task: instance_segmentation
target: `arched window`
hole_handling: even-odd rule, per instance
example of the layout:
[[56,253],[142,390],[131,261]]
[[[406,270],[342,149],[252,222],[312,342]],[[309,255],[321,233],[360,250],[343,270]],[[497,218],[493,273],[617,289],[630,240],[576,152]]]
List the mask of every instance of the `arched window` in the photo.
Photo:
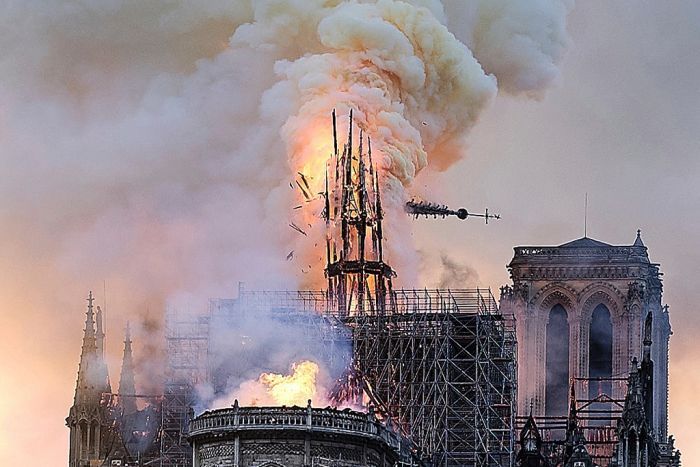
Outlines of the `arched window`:
[[592,379],[589,385],[589,395],[592,399],[601,394],[611,395],[612,386],[611,381],[596,381],[595,378],[611,378],[612,372],[613,334],[611,316],[608,309],[605,305],[601,304],[594,309],[592,316],[589,333],[589,377]]
[[99,457],[99,441],[97,437],[99,429],[98,422],[93,420],[90,427],[90,452],[92,456]]
[[627,465],[632,466],[637,466],[637,460],[639,453],[639,446],[638,439],[637,435],[635,431],[631,431],[628,440],[628,448]]
[[[588,351],[589,363],[588,370],[589,378],[588,395],[590,399],[602,399],[603,395],[612,396],[612,360],[613,344],[611,315],[606,305],[600,304],[594,308],[591,318],[589,333]],[[589,408],[602,417],[613,408],[610,402],[597,402],[591,404]],[[604,420],[590,420],[591,425],[605,425],[609,423]]]
[[557,416],[566,415],[568,411],[569,362],[569,327],[566,310],[561,305],[557,304],[550,310],[549,319],[546,330],[546,380],[545,403],[545,415],[550,416]]
[[78,451],[78,459],[87,459],[89,455],[89,449],[88,442],[89,430],[87,421],[83,420],[79,422],[79,427],[80,445]]

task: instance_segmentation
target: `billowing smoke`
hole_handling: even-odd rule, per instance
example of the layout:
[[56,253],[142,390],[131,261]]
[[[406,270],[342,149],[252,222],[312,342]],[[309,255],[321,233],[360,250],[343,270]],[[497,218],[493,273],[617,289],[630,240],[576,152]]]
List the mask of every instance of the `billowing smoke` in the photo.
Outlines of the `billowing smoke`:
[[255,305],[255,300],[240,300],[221,303],[211,317],[207,355],[210,377],[197,387],[200,402],[198,410],[230,406],[238,398],[240,405],[306,405],[307,399],[312,399],[314,405],[326,405],[330,403],[330,394],[350,364],[352,348],[349,330],[314,312],[272,307],[268,304],[262,303]]
[[[3,250],[0,266],[9,278],[0,285],[3,309],[16,311],[17,320],[3,326],[3,341],[40,358],[24,365],[2,361],[11,370],[49,375],[57,387],[71,388],[78,347],[83,295],[89,287],[100,291],[104,280],[108,283],[110,354],[119,356],[117,332],[128,315],[149,315],[157,322],[166,302],[186,309],[201,309],[206,297],[230,295],[239,279],[259,288],[318,286],[322,273],[314,245],[321,230],[313,227],[318,214],[312,203],[292,216],[293,208],[305,199],[288,186],[301,171],[317,191],[323,177],[324,161],[330,151],[329,114],[334,106],[342,116],[353,107],[359,124],[372,138],[387,198],[389,259],[406,283],[414,282],[415,250],[410,243],[408,226],[398,207],[416,174],[427,168],[442,170],[465,155],[465,137],[500,87],[511,93],[537,97],[556,78],[558,62],[566,45],[565,20],[569,1],[327,0],[98,1],[60,0],[44,3],[9,0],[0,19],[0,166],[0,219]],[[54,419],[60,422],[70,389],[56,396]],[[308,238],[289,228],[290,219],[310,229]],[[44,399],[43,394],[26,393],[20,407]],[[45,330],[45,323],[57,314],[70,317]],[[63,429],[57,422],[53,439],[62,440]],[[53,454],[52,462],[64,452],[62,442]],[[298,251],[291,262],[285,259],[291,250]],[[26,339],[29,330],[42,339]],[[4,407],[3,419],[15,413]],[[4,394],[16,393],[0,383]]]
[[443,0],[448,24],[452,32],[469,47],[485,71],[497,77],[499,89],[512,94],[537,98],[542,97],[545,90],[559,78],[559,64],[568,46],[569,41],[566,29],[566,17],[574,4],[574,0],[532,0],[527,2],[508,0]]

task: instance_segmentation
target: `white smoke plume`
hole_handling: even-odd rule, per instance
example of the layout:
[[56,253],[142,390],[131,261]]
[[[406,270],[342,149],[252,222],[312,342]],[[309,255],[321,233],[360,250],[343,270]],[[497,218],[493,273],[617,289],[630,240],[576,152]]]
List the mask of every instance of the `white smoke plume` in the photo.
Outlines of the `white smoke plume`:
[[273,307],[265,306],[251,308],[251,303],[245,301],[232,305],[221,305],[211,317],[210,331],[207,353],[211,377],[197,386],[199,398],[197,410],[227,407],[237,399],[241,405],[306,405],[307,399],[312,399],[314,405],[330,405],[330,393],[341,378],[351,362],[352,347],[349,331],[312,312],[286,310],[282,311]]
[[[82,318],[80,300],[88,288],[101,289],[103,279],[109,283],[112,355],[119,355],[117,334],[128,314],[158,316],[166,301],[187,308],[201,308],[206,297],[230,295],[239,279],[254,287],[320,286],[322,272],[314,244],[321,229],[312,227],[307,238],[288,228],[292,209],[302,199],[288,187],[300,170],[317,189],[330,145],[329,114],[335,106],[341,116],[354,107],[359,123],[373,138],[376,161],[382,171],[389,218],[389,260],[408,284],[416,281],[411,271],[417,259],[408,235],[409,227],[399,207],[416,174],[427,167],[442,170],[464,155],[464,139],[500,87],[510,93],[538,96],[558,76],[556,67],[566,45],[565,24],[568,1],[309,0],[113,1],[58,0],[50,2],[6,0],[0,18],[0,237],[5,253],[0,257],[2,309],[18,310],[2,330],[6,345],[28,346],[27,331],[39,332],[56,313],[71,317],[52,326],[51,333],[26,352],[39,358],[21,365],[4,359],[6,369],[50,375],[58,387],[72,388]],[[53,419],[61,421],[70,388],[57,396]],[[44,394],[27,392],[18,407],[42,399]],[[49,438],[61,441],[65,430],[58,423]],[[2,420],[14,418],[12,409],[0,407]],[[308,221],[318,215],[310,209],[297,215]],[[0,393],[17,392],[1,381]],[[284,260],[292,249],[298,252],[292,261]]]
[[497,77],[499,88],[511,94],[537,98],[542,97],[545,90],[559,78],[559,64],[570,42],[566,30],[566,18],[574,4],[574,0],[536,0],[524,1],[502,0],[443,0],[450,30],[470,48],[485,71]]

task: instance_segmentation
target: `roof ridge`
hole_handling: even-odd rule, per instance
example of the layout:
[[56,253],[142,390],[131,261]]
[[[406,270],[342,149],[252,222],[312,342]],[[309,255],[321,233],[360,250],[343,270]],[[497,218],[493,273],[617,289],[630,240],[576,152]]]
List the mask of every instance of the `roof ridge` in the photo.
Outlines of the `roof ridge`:
[[586,236],[567,242],[558,246],[560,248],[571,248],[594,247],[613,247],[613,245],[590,238],[590,237]]

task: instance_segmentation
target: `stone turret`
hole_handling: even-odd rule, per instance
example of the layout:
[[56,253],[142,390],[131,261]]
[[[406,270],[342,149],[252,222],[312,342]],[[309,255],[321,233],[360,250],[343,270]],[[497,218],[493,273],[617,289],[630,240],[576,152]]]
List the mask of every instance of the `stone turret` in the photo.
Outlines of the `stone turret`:
[[88,303],[82,347],[73,405],[66,420],[66,424],[70,429],[69,467],[89,467],[100,465],[105,456],[109,427],[109,418],[103,402],[103,395],[111,393],[107,367],[103,357],[103,348],[104,336],[101,325],[101,312],[98,318],[98,332],[95,327],[95,315],[93,309],[94,298],[91,291],[87,299]]
[[519,438],[520,450],[516,459],[518,467],[549,467],[549,464],[542,452],[542,438],[534,418],[531,410],[528,418],[520,433],[520,440]]
[[127,323],[125,334],[124,347],[121,372],[118,393],[123,415],[129,415],[135,413],[137,409],[135,397],[136,393],[135,388],[135,383],[134,366],[132,352],[132,344],[129,324]]

